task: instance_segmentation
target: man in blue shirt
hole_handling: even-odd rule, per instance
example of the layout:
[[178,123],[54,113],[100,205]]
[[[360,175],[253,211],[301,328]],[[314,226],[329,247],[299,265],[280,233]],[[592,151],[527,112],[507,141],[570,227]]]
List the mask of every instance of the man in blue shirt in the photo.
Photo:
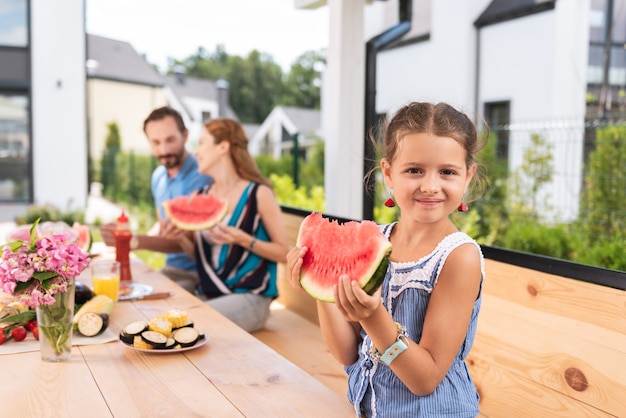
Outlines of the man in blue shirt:
[[[188,131],[180,114],[175,110],[169,107],[161,107],[151,112],[144,122],[143,130],[149,141],[153,155],[162,164],[152,172],[151,186],[160,227],[165,227],[165,215],[162,203],[166,200],[183,195],[187,195],[212,183],[211,178],[198,172],[197,162],[194,156],[188,152],[185,146],[188,138]],[[199,281],[196,269],[196,263],[184,253],[170,253],[166,242],[156,234],[134,235],[131,244],[131,249],[141,249],[168,253],[166,257],[166,264],[161,272],[190,292],[195,294]],[[114,245],[111,229],[103,226],[101,230],[104,241],[109,245]]]

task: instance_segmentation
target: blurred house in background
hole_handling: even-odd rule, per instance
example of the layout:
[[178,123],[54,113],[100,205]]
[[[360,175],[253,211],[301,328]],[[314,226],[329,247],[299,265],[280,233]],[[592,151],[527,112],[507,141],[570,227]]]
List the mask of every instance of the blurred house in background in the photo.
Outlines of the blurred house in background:
[[228,86],[222,83],[188,77],[182,72],[163,76],[144,59],[128,42],[87,34],[87,71],[90,156],[94,162],[101,158],[110,123],[116,123],[120,133],[122,151],[138,154],[150,154],[150,148],[143,131],[143,122],[150,112],[157,107],[168,105],[180,112],[190,133],[188,147],[192,149],[206,118],[222,115],[237,119],[236,115],[228,103]]
[[[537,193],[537,200],[564,221],[576,217],[585,159],[592,146],[585,144],[586,123],[592,117],[602,120],[626,110],[626,60],[623,46],[626,39],[626,0],[464,0],[400,0],[348,2],[337,0],[293,0],[296,8],[330,7],[330,40],[322,94],[321,135],[325,142],[325,192],[328,211],[336,216],[361,217],[362,185],[365,136],[364,114],[371,99],[375,115],[388,114],[409,100],[446,101],[494,127],[507,127],[496,132],[499,156],[508,162],[510,171],[518,170],[533,135],[540,135],[552,149],[556,176]],[[226,85],[220,82],[190,90],[191,78],[162,77],[126,42],[85,35],[84,1],[76,0],[41,1],[12,0],[0,12],[0,220],[10,218],[31,203],[84,207],[88,188],[88,157],[99,158],[107,133],[107,124],[115,122],[120,128],[123,152],[149,153],[141,127],[150,109],[168,103],[180,110],[195,136],[207,116],[230,115],[221,103]],[[297,132],[308,135],[284,110],[277,109],[261,127],[247,127],[255,150],[281,154],[290,146],[284,138]],[[387,39],[400,24],[411,26],[397,38]],[[366,56],[365,49],[373,47],[374,52]]]
[[178,70],[176,73],[162,77],[165,83],[165,92],[168,104],[179,111],[183,117],[189,132],[189,141],[192,149],[197,140],[203,127],[203,122],[210,118],[226,117],[238,120],[237,116],[231,107],[228,100],[228,83],[223,80],[213,81],[188,77],[183,70]]
[[297,133],[297,144],[300,156],[306,159],[307,151],[317,142],[321,139],[321,111],[310,109],[280,106],[273,109],[256,131],[250,138],[249,150],[253,156],[260,155],[270,155],[277,159],[283,156],[292,154],[295,141],[295,137]]
[[121,141],[121,151],[133,151],[139,154],[150,154],[150,148],[143,132],[143,120],[153,109],[167,104],[164,79],[142,56],[137,53],[130,43],[87,34],[87,59],[86,64],[87,72],[88,132],[90,156],[94,162],[102,158],[106,138],[109,132],[108,125],[113,122],[118,125]]

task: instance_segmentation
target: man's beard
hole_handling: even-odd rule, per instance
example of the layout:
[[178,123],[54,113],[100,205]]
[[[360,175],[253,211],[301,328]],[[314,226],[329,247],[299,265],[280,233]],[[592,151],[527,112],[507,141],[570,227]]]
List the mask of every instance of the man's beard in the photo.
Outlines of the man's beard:
[[161,155],[157,158],[161,163],[163,165],[168,169],[172,169],[180,166],[184,155],[184,150],[177,154],[169,154]]

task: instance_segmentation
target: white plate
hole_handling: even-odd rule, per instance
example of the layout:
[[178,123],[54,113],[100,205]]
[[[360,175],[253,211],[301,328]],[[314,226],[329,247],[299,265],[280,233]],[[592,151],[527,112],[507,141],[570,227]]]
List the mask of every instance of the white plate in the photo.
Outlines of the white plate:
[[[127,284],[123,282],[120,286],[120,294],[117,301],[124,301],[129,299],[133,299],[141,297],[151,293],[153,291],[153,287],[149,285],[137,283],[131,283]],[[129,292],[127,292],[122,295],[122,286],[127,286],[131,288]]]
[[176,353],[190,350],[195,349],[204,345],[209,342],[209,338],[205,333],[203,338],[198,341],[195,345],[187,347],[180,348],[166,349],[147,349],[137,348],[131,345],[127,344],[120,340],[119,341],[122,345],[129,349],[136,351],[151,353],[158,354],[165,354]]

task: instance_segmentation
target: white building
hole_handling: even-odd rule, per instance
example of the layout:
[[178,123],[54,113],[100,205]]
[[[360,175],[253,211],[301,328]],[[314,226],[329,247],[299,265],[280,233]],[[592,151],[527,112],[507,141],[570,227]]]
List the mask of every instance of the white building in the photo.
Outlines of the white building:
[[[555,171],[572,175],[556,178],[540,192],[546,208],[554,208],[554,218],[571,219],[576,213],[582,173],[584,116],[590,102],[603,103],[605,90],[613,106],[626,107],[624,59],[611,61],[607,79],[601,66],[606,0],[389,0],[385,1],[293,0],[297,8],[329,7],[330,37],[322,98],[321,127],[325,145],[326,208],[329,214],[357,218],[364,215],[363,176],[366,110],[376,114],[389,113],[410,100],[446,101],[477,117],[484,116],[492,124],[505,124],[512,128],[508,137],[499,139],[511,169],[516,170],[532,133],[542,134],[553,147]],[[93,102],[86,108],[86,38],[84,24],[84,2],[77,0],[59,0],[50,5],[43,1],[16,0],[0,12],[0,172],[0,217],[11,219],[28,204],[51,203],[59,207],[84,206],[87,192],[87,133],[96,129],[91,114]],[[625,0],[614,0],[616,29],[610,46],[614,56],[623,58]],[[202,112],[216,112],[206,101],[177,98],[181,109],[189,109],[188,119],[201,124]],[[405,22],[411,27],[397,39],[387,40],[409,4],[413,7]],[[372,86],[365,47],[379,42],[382,46],[374,55],[375,78]],[[164,96],[175,91],[164,82],[155,92],[149,107],[161,104]],[[558,142],[551,125],[567,125],[571,136],[564,142]],[[134,135],[139,145],[142,114]]]
[[[330,213],[354,217],[361,215],[353,197],[355,180],[337,181],[357,167],[345,160],[362,160],[365,154],[352,155],[363,148],[365,122],[348,117],[346,108],[353,115],[363,108],[363,98],[373,97],[373,112],[387,115],[409,101],[445,101],[475,117],[478,123],[483,117],[492,124],[506,125],[511,128],[509,137],[499,138],[511,171],[517,170],[532,133],[541,134],[552,147],[555,173],[574,173],[567,176],[555,176],[552,182],[540,191],[543,207],[553,219],[573,219],[577,213],[582,171],[584,121],[591,63],[589,34],[603,21],[602,7],[587,0],[465,0],[399,0],[355,2],[296,0],[297,7],[306,8],[328,6],[330,18],[330,41],[322,107],[322,119],[326,149],[326,196]],[[385,43],[384,37],[392,36],[394,27],[399,27],[401,14],[409,11],[410,28],[398,38]],[[373,65],[368,65],[364,51],[367,42],[384,44],[374,55]],[[558,141],[554,124],[568,128],[568,141]],[[374,67],[374,88],[367,91],[368,79],[373,74],[365,69]],[[614,62],[614,66],[624,66],[624,62]]]
[[320,111],[316,110],[284,106],[274,108],[250,138],[249,150],[253,156],[261,154],[270,155],[277,159],[285,155],[290,155],[293,151],[295,134],[297,135],[299,154],[306,159],[306,152],[321,139],[321,130]]
[[84,208],[88,196],[85,89],[85,48],[84,4],[82,0],[35,1],[20,0],[4,3],[0,13],[0,115],[0,144],[6,143],[6,148],[19,150],[16,154],[0,157],[0,221],[12,221],[16,215],[23,214],[28,204],[51,204],[60,208]]

